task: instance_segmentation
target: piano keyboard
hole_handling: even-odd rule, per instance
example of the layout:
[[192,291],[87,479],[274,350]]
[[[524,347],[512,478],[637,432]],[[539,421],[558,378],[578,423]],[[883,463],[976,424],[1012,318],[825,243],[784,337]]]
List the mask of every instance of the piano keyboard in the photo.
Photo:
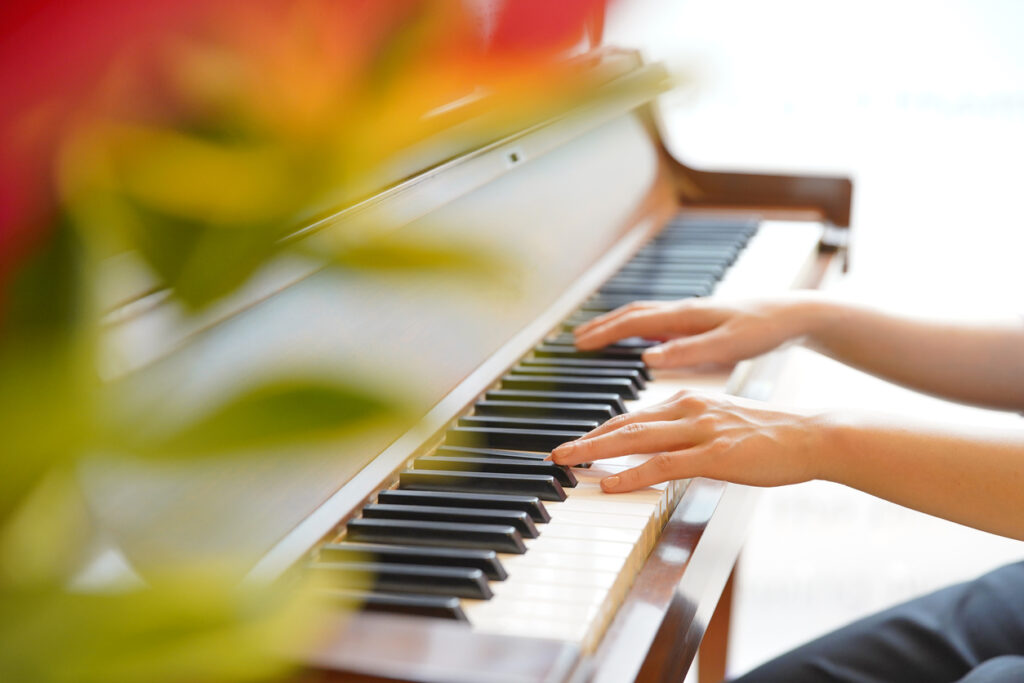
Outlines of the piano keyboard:
[[396,488],[384,490],[349,523],[339,539],[322,547],[311,569],[328,579],[335,600],[369,610],[465,621],[475,629],[489,633],[552,638],[577,643],[588,650],[597,643],[687,485],[685,481],[669,482],[627,494],[605,495],[598,484],[603,477],[634,465],[640,456],[630,456],[570,469],[544,460],[552,448],[584,434],[615,415],[665,399],[666,387],[648,386],[652,378],[640,355],[652,342],[628,339],[599,351],[581,352],[574,348],[571,329],[590,318],[635,300],[669,300],[710,294],[757,231],[756,221],[678,219],[671,222],[563,323],[560,330],[546,338],[447,430],[443,444],[430,454],[416,458],[400,473]]

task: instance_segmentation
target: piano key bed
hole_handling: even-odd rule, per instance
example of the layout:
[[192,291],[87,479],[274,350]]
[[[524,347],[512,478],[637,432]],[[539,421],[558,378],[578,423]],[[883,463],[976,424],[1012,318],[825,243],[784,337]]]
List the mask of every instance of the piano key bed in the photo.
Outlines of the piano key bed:
[[607,495],[600,490],[599,479],[631,466],[630,457],[570,469],[543,460],[553,447],[580,436],[613,416],[664,397],[647,388],[652,376],[640,357],[651,341],[630,339],[598,351],[580,352],[572,345],[572,328],[597,315],[635,300],[670,300],[711,294],[757,230],[756,220],[676,218],[507,374],[447,430],[443,444],[430,454],[415,458],[400,474],[396,486],[380,492],[333,542],[321,547],[310,567],[331,585],[330,599],[366,610],[463,621],[482,632],[560,639],[591,649],[596,645],[686,487],[686,481],[675,481],[627,494]]

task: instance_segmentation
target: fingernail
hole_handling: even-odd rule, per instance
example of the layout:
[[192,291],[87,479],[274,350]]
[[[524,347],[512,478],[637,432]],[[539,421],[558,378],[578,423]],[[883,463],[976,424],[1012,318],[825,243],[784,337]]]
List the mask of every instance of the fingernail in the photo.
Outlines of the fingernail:
[[620,481],[620,477],[616,475],[612,475],[602,480],[601,483],[602,489],[606,491],[614,489],[618,487]]

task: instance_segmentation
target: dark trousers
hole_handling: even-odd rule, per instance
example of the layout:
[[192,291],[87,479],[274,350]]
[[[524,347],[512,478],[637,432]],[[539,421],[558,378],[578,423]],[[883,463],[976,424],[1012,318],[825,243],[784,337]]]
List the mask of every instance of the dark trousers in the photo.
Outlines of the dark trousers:
[[972,683],[1024,681],[1024,561],[998,569],[972,581],[946,588],[863,619],[822,637],[763,665],[739,679],[736,683],[839,681],[847,683],[962,681]]

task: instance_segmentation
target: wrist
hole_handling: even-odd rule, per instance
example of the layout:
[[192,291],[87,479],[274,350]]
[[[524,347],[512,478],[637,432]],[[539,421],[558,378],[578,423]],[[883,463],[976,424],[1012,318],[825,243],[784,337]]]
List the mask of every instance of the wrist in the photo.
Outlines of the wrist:
[[789,304],[787,314],[793,338],[805,337],[813,341],[825,336],[833,329],[839,325],[847,310],[845,306],[839,303],[812,292],[804,292],[796,296]]
[[813,479],[842,483],[847,479],[846,472],[851,460],[850,453],[856,451],[857,436],[861,428],[856,418],[848,414],[829,412],[822,412],[809,417],[810,428],[813,433],[811,463],[810,469]]

